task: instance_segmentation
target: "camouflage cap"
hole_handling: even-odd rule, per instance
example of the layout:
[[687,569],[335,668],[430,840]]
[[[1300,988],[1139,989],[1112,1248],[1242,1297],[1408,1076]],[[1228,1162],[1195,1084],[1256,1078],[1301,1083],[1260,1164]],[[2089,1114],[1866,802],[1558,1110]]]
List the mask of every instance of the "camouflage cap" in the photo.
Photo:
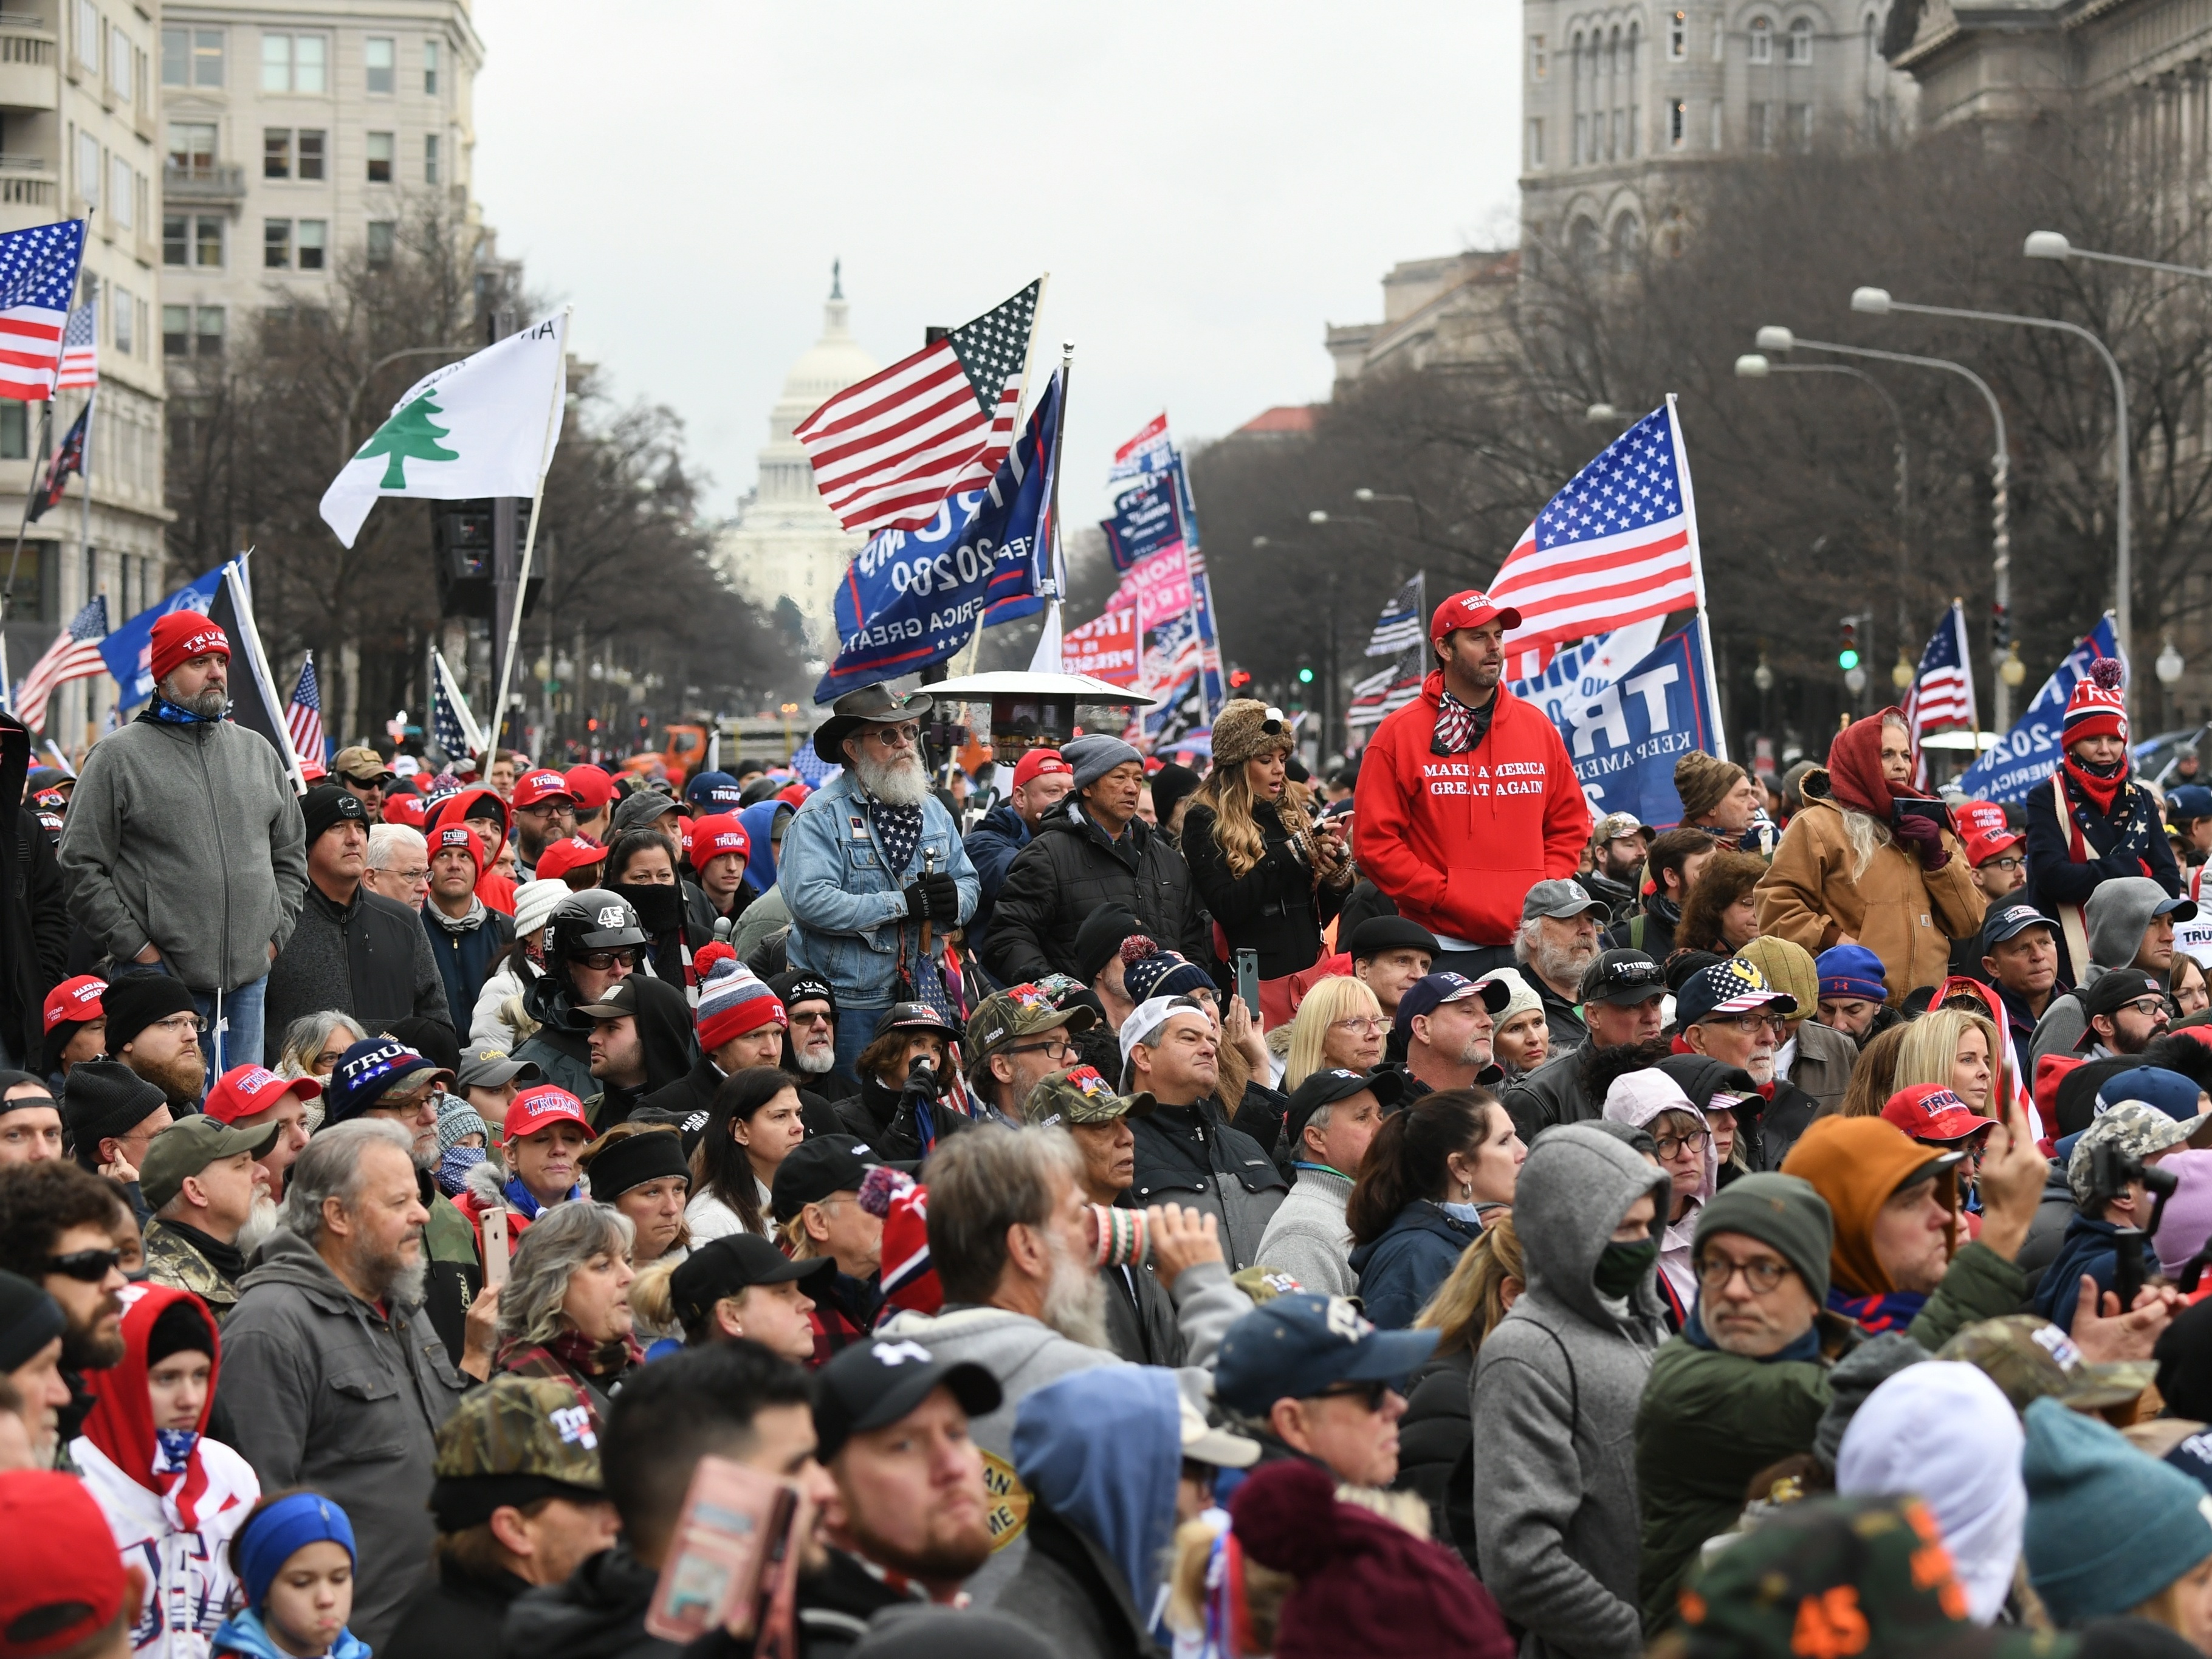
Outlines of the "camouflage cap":
[[1768,1659],[1779,1654],[1818,1659],[1903,1653],[1973,1632],[1966,1597],[1932,1515],[1917,1497],[1887,1496],[1808,1501],[1787,1506],[1695,1568],[1678,1595],[1689,1659]]
[[1023,1107],[1024,1116],[1030,1125],[1043,1126],[1056,1123],[1069,1126],[1108,1122],[1127,1116],[1144,1117],[1152,1112],[1157,1102],[1147,1091],[1120,1096],[1094,1067],[1082,1066],[1036,1084]]
[[1938,1352],[1937,1358],[1970,1363],[1988,1376],[2021,1413],[2036,1398],[2053,1397],[2074,1410],[2100,1411],[2132,1404],[2155,1378],[2156,1364],[2149,1360],[2088,1364],[2069,1335],[2051,1322],[2034,1315],[2019,1314],[1984,1320],[1963,1328]]
[[978,1062],[1012,1042],[1066,1026],[1073,1034],[1088,1030],[1097,1019],[1092,1009],[1080,1005],[1065,1009],[1058,1008],[1045,988],[1025,981],[988,996],[971,1017],[966,1028],[967,1052]]
[[604,1489],[598,1438],[590,1410],[572,1387],[556,1381],[502,1374],[465,1395],[439,1431],[431,1505],[443,1530],[453,1531],[481,1523],[499,1504],[521,1504],[543,1496],[599,1497]]
[[1297,1279],[1282,1269],[1255,1264],[1232,1275],[1232,1284],[1245,1294],[1255,1306],[1264,1305],[1279,1297],[1299,1293],[1304,1289]]
[[2197,1125],[2195,1121],[2179,1121],[2142,1101],[2120,1101],[2100,1114],[2076,1139],[2066,1170],[2068,1184],[2077,1203],[2086,1205],[2094,1194],[2094,1150],[2100,1146],[2114,1145],[2128,1157],[2140,1160],[2185,1144]]

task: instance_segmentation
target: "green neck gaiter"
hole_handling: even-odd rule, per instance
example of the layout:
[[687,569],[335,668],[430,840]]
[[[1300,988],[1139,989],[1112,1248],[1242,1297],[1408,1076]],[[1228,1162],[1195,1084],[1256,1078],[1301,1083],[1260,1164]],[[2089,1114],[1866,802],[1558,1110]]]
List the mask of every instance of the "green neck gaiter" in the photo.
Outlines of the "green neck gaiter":
[[1605,1247],[1593,1273],[1593,1286],[1601,1297],[1612,1299],[1625,1298],[1654,1267],[1660,1251],[1657,1242],[1649,1240],[1638,1243],[1609,1243]]

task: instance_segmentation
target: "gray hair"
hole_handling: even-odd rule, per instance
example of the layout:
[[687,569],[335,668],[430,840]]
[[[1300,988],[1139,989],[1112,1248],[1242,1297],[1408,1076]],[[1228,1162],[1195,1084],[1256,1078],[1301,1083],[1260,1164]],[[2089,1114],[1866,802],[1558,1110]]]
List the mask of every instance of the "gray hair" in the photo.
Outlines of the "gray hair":
[[312,1075],[313,1060],[321,1051],[332,1032],[342,1026],[356,1033],[356,1041],[367,1037],[367,1032],[360,1021],[352,1015],[341,1011],[327,1009],[296,1018],[287,1026],[280,1049],[279,1075],[301,1076]]
[[420,830],[404,824],[377,823],[369,831],[366,855],[366,868],[380,871],[391,866],[394,854],[402,848],[419,852],[427,862],[428,854],[427,841]]
[[335,1196],[349,1213],[360,1196],[362,1154],[372,1143],[387,1144],[408,1158],[412,1170],[412,1139],[406,1130],[387,1119],[358,1118],[331,1127],[313,1135],[289,1170],[283,1225],[312,1246],[323,1232],[325,1200]]
[[524,1231],[511,1263],[509,1279],[499,1299],[498,1334],[501,1340],[542,1345],[558,1336],[562,1329],[562,1306],[573,1274],[602,1251],[629,1257],[635,1232],[631,1219],[611,1206],[580,1199],[545,1209]]
[[948,1302],[987,1303],[995,1290],[1008,1258],[1006,1231],[1017,1224],[1042,1227],[1049,1220],[1055,1172],[1079,1185],[1084,1167],[1081,1152],[1064,1127],[986,1125],[940,1142],[923,1172],[930,1197],[927,1228],[931,1257]]

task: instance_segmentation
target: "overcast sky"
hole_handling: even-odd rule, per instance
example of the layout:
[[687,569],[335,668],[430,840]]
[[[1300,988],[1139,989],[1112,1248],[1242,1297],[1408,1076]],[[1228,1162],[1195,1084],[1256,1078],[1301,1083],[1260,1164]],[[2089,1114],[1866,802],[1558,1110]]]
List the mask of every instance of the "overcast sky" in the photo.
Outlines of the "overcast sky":
[[1379,279],[1395,262],[1511,240],[1517,165],[1517,6],[1508,3],[1225,3],[1200,0],[1166,9],[965,3],[754,4],[751,0],[657,0],[617,9],[574,0],[475,0],[489,63],[476,85],[476,191],[506,253],[525,258],[532,285],[575,305],[574,349],[610,373],[618,397],[665,402],[684,417],[717,516],[751,484],[769,409],[792,362],[817,337],[832,258],[842,258],[854,334],[884,363],[918,348],[925,325],[963,323],[1048,270],[1039,374],[1065,337],[1077,343],[1064,489],[1071,520],[1099,517],[1111,450],[1164,406],[1182,436],[1218,436],[1268,406],[1325,398],[1332,379],[1323,327],[1380,317]]

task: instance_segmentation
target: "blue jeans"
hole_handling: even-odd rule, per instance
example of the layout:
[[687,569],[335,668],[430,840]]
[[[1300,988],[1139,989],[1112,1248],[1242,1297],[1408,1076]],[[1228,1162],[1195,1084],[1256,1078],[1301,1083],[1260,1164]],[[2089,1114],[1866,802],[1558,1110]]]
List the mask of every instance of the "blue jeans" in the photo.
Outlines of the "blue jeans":
[[220,1019],[217,1013],[218,994],[191,992],[197,1010],[208,1026],[201,1039],[210,1085],[225,1072],[241,1065],[264,1063],[264,1013],[266,976],[220,994]]
[[872,1042],[876,1024],[887,1011],[888,1006],[863,1008],[839,1007],[836,1024],[835,1053],[836,1070],[849,1075],[859,1076],[858,1057]]

